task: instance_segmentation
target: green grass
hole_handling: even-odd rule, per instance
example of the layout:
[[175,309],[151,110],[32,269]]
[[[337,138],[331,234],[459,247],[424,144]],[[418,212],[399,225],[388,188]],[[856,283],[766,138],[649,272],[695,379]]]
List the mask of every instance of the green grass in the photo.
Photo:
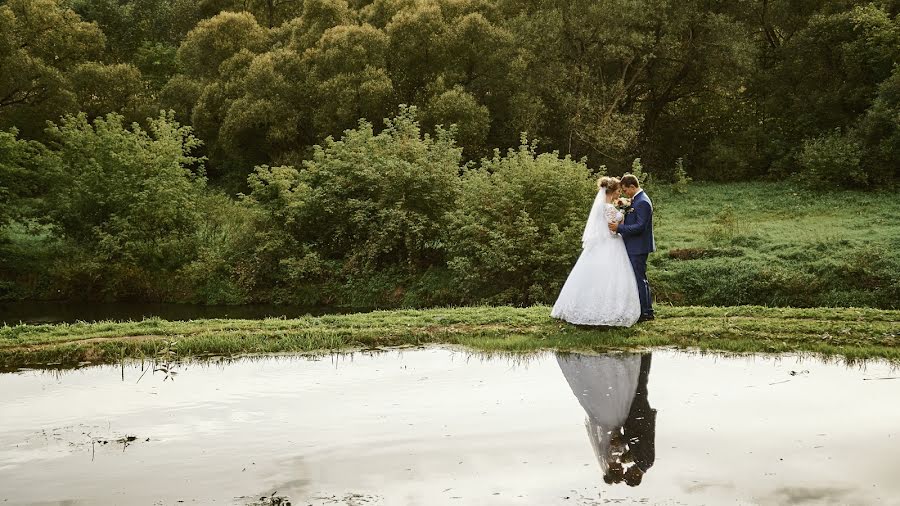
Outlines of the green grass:
[[[896,191],[867,192],[843,191],[816,193],[789,182],[757,182],[749,183],[693,183],[683,195],[666,185],[655,185],[648,189],[656,207],[655,221],[658,252],[650,256],[649,276],[657,301],[686,306],[867,307],[900,310],[900,194]],[[114,298],[123,294],[134,299],[158,301],[244,302],[234,279],[224,279],[219,265],[199,264],[195,273],[200,279],[206,271],[210,277],[198,287],[172,272],[139,275],[140,286],[130,286],[132,278],[117,281],[113,272],[98,281],[95,264],[82,265],[45,230],[32,237],[20,226],[7,227],[0,239],[0,299],[63,298],[82,300],[87,296]],[[449,269],[439,266],[424,273],[409,274],[404,266],[347,279],[335,278],[307,286],[286,281],[279,287],[258,286],[252,302],[290,302],[314,305],[390,306],[421,307],[434,305],[515,304],[533,300],[550,304],[564,281],[564,274],[577,257],[577,243],[569,260],[536,268],[553,270],[554,274],[535,272],[534,295],[497,296],[490,284],[485,293],[463,293]]]
[[725,184],[695,183],[686,194],[677,194],[664,185],[654,190],[656,235],[659,251],[651,256],[649,274],[658,299],[677,305],[755,305],[809,307],[877,307],[887,309],[900,309],[900,195],[895,192],[850,192],[814,193],[788,183],[739,183]]
[[500,307],[473,307],[418,310],[404,310],[291,319],[243,320],[206,320],[179,322],[150,319],[139,322],[47,325],[23,325],[0,327],[0,370],[49,364],[76,365],[82,362],[109,363],[128,358],[155,357],[165,346],[166,341],[176,340],[180,357],[269,353],[330,351],[434,343],[458,345],[485,352],[528,352],[541,350],[596,351],[658,347],[671,347],[742,353],[806,352],[828,356],[839,356],[851,360],[877,358],[900,361],[900,311],[865,309],[807,309],[744,307],[660,307],[657,320],[625,329],[578,328],[548,318],[549,307],[539,306],[524,308]]

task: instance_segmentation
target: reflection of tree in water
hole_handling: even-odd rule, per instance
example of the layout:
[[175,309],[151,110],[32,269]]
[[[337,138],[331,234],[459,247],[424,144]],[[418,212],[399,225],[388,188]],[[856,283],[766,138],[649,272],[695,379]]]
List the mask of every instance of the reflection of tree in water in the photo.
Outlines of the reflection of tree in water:
[[656,410],[650,407],[647,386],[651,361],[651,353],[641,354],[586,355],[578,354],[558,354],[557,359],[561,369],[573,392],[587,414],[585,424],[590,442],[602,470],[604,481],[608,484],[624,482],[630,486],[637,486],[642,482],[643,476],[653,464],[655,459],[655,428]]

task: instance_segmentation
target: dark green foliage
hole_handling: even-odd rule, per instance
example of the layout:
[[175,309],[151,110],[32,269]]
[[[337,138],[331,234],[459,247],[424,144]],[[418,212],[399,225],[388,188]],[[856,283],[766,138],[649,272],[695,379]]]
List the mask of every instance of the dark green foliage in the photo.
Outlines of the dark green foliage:
[[895,64],[892,75],[880,84],[876,98],[861,120],[855,134],[864,149],[862,165],[865,169],[868,182],[878,186],[894,183],[900,176],[900,139],[900,64]]
[[769,67],[760,72],[751,86],[763,115],[755,120],[764,122],[765,127],[754,134],[777,175],[798,173],[815,184],[832,184],[839,178],[841,167],[847,172],[845,180],[858,183],[872,183],[885,178],[877,176],[869,180],[868,173],[883,174],[884,169],[875,162],[877,147],[861,143],[855,130],[873,106],[882,83],[891,76],[894,65],[900,57],[900,19],[872,2],[849,2],[843,7],[836,3],[827,3],[818,11],[792,13],[800,16],[796,27],[769,42],[767,52]]
[[250,188],[249,203],[260,212],[258,251],[266,286],[288,285],[295,288],[304,282],[361,278],[368,281],[380,270],[416,273],[442,263],[445,248],[442,242],[446,214],[454,208],[458,192],[458,176],[460,169],[460,152],[448,133],[441,131],[433,138],[421,133],[411,108],[388,122],[382,132],[375,134],[371,124],[364,122],[355,130],[348,130],[340,140],[328,139],[299,170],[292,167],[258,167],[249,180]]
[[[343,0],[203,0],[10,0],[0,8],[0,128],[17,127],[26,139],[40,138],[46,121],[83,111],[93,118],[113,111],[138,121],[170,107],[205,142],[211,181],[233,191],[246,191],[244,181],[254,165],[299,165],[312,154],[312,147],[365,119],[376,126],[402,103],[419,107],[423,128],[430,133],[455,125],[457,141],[468,161],[516,146],[523,131],[549,149],[622,173],[638,154],[659,182],[694,179],[726,181],[796,175],[813,186],[893,184],[898,170],[897,112],[900,23],[894,3],[851,1],[803,2],[715,2],[655,0],[566,0],[558,2],[460,0],[347,2]],[[678,157],[691,159],[691,166],[676,175]]]
[[460,292],[457,297],[469,303],[479,301],[525,303],[553,300],[579,252],[584,223],[596,191],[596,182],[585,165],[554,153],[537,154],[534,146],[523,142],[523,146],[501,157],[498,151],[493,158],[483,160],[479,168],[467,171],[462,178],[460,199],[450,214],[450,224],[445,242],[449,258],[448,263]]
[[53,184],[46,192],[46,216],[53,229],[64,242],[67,254],[58,261],[59,275],[72,290],[99,291],[113,296],[130,295],[143,296],[154,287],[165,286],[152,278],[172,272],[196,255],[188,239],[198,225],[200,200],[205,184],[201,161],[190,153],[200,144],[187,128],[176,123],[170,115],[163,114],[151,120],[147,131],[135,124],[127,128],[121,116],[111,114],[89,123],[84,113],[77,116],[69,116],[47,130],[53,147],[43,161],[43,167],[54,175]]
[[64,7],[60,0],[11,0],[0,4],[0,130],[15,126],[27,138],[40,137],[47,120],[55,120],[62,115],[78,111],[78,105],[70,85],[70,74],[77,65],[98,58],[105,44],[105,36],[95,25],[82,21],[76,13]]
[[[635,172],[654,199],[661,252],[651,260],[651,276],[661,300],[682,303],[898,306],[895,186],[900,176],[900,23],[897,2],[844,1],[704,2],[696,0],[498,0],[244,0],[7,0],[0,10],[0,297],[73,296],[235,303],[255,300],[405,306],[487,301],[521,304],[552,301],[578,252],[579,236],[594,191],[591,171]],[[692,181],[746,181],[773,179],[776,184],[709,186]],[[799,184],[806,204],[789,210],[783,203],[800,199],[783,189]],[[524,132],[542,148],[520,145]],[[883,190],[879,197],[855,192]]]
[[14,129],[8,132],[0,131],[0,230],[12,220],[29,219],[35,217],[35,199],[40,196],[42,185],[47,184],[48,180],[47,174],[41,169],[41,161],[45,155],[45,149],[40,143],[18,139],[18,131]]
[[110,65],[92,62],[77,65],[71,72],[70,82],[81,111],[85,113],[89,120],[114,112],[123,115],[126,122],[142,121],[158,112],[152,104],[147,86],[138,68],[130,64],[116,64]]
[[175,287],[179,290],[170,297],[175,300],[207,304],[237,304],[247,302],[255,281],[252,276],[255,260],[252,255],[255,244],[255,215],[252,209],[220,193],[204,193],[199,196],[198,221],[189,236],[184,237],[184,248],[194,248],[195,255],[180,267],[176,275],[180,281]]
[[799,165],[802,170],[801,178],[811,185],[816,186],[850,187],[866,185],[868,179],[865,172],[861,166],[862,156],[862,148],[856,139],[841,134],[839,130],[804,141],[798,159]]

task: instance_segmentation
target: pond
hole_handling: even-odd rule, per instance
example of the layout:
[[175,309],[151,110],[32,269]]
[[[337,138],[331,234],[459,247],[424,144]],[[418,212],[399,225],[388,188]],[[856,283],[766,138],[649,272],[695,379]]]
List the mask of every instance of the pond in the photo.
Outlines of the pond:
[[260,304],[238,305],[201,305],[168,303],[88,302],[19,301],[15,302],[0,302],[0,324],[13,325],[19,323],[39,324],[46,323],[72,323],[78,321],[90,322],[103,321],[140,321],[145,318],[156,317],[172,321],[232,318],[236,319],[293,318],[305,315],[317,316],[327,314],[371,311],[371,308],[353,308],[345,307]]
[[722,504],[897,504],[900,499],[900,373],[891,365],[879,362],[851,365],[798,357],[731,357],[664,351],[642,354],[587,355],[546,353],[533,356],[489,357],[452,349],[432,348],[312,357],[275,356],[175,364],[158,371],[138,362],[65,371],[27,370],[0,375],[0,504],[110,504],[477,505]]

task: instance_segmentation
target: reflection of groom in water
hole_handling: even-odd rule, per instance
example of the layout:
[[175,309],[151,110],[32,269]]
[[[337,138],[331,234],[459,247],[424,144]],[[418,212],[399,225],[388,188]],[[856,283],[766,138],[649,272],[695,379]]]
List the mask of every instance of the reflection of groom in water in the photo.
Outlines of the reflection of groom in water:
[[651,362],[651,353],[641,355],[633,354],[588,355],[576,354],[558,354],[557,359],[561,369],[574,394],[588,415],[585,422],[591,444],[604,475],[604,481],[610,484],[624,481],[631,486],[639,486],[644,475],[655,462],[655,431],[656,411],[650,407],[647,387]]
[[647,386],[651,361],[651,353],[641,355],[641,360],[638,384],[629,412],[628,417],[623,426],[624,438],[629,449],[623,454],[623,460],[634,462],[634,466],[629,468],[624,477],[625,482],[632,487],[640,484],[643,476],[655,462],[655,434],[656,410],[651,408],[649,404]]

